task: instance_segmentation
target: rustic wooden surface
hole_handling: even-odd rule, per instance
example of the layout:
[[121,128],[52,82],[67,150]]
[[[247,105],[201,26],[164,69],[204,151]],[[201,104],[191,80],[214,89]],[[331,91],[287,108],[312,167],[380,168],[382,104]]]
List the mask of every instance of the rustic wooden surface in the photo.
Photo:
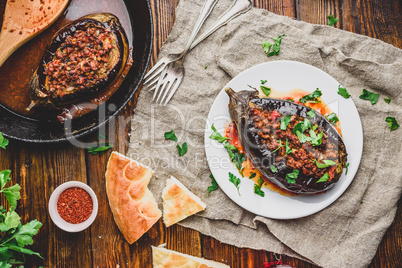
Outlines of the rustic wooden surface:
[[[276,260],[276,256],[269,252],[238,248],[221,243],[214,239],[176,225],[166,229],[160,221],[137,242],[130,246],[121,235],[113,220],[105,192],[104,172],[109,152],[94,156],[81,149],[68,144],[47,146],[21,143],[12,140],[6,150],[0,149],[0,169],[12,169],[12,182],[21,184],[22,190],[22,197],[17,210],[22,217],[22,223],[36,218],[44,223],[31,248],[39,252],[45,259],[27,258],[27,266],[62,267],[138,267],[152,267],[151,246],[166,243],[168,248],[182,252],[223,262],[233,267],[259,267],[263,262]],[[332,14],[340,20],[335,27],[377,38],[402,49],[402,2],[392,0],[256,0],[253,5],[283,15],[313,23],[326,24],[328,15]],[[52,222],[47,211],[48,200],[53,190],[62,183],[71,180],[85,181],[93,188],[99,199],[99,214],[92,226],[84,232],[72,234],[60,230]],[[400,204],[396,219],[386,233],[372,262],[370,267],[402,267],[402,207]],[[163,42],[166,39],[173,25],[175,12],[178,0],[150,0],[154,19],[155,31],[153,58],[154,63]],[[108,125],[106,131],[114,145],[114,150],[124,153],[127,149],[129,122],[135,103],[133,99],[121,113],[120,119]],[[308,263],[292,258],[281,256],[284,262],[297,267],[316,267]],[[97,138],[94,133],[88,140]]]

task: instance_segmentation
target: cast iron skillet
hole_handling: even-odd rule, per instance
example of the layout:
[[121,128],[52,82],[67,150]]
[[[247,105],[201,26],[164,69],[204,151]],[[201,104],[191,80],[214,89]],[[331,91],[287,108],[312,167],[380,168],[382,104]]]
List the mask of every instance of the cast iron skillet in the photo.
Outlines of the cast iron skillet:
[[151,9],[148,0],[139,0],[135,1],[125,0],[126,7],[130,14],[133,31],[133,64],[130,70],[121,86],[106,103],[100,106],[94,111],[87,114],[79,118],[71,120],[70,129],[65,130],[65,125],[61,124],[57,121],[47,121],[34,119],[17,114],[0,104],[0,130],[5,137],[27,142],[40,143],[55,143],[67,141],[71,139],[76,139],[95,131],[116,116],[132,98],[139,87],[147,69],[151,57],[153,40],[153,26]]

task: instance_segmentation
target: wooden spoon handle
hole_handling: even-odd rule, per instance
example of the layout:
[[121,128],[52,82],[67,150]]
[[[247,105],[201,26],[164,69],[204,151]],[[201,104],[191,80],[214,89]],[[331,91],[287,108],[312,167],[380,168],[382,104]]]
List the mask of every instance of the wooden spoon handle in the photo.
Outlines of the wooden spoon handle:
[[23,35],[19,35],[19,33],[17,33],[9,34],[8,32],[4,32],[4,28],[0,35],[0,68],[2,65],[8,58],[14,52],[21,46],[26,42],[28,41],[27,36]]

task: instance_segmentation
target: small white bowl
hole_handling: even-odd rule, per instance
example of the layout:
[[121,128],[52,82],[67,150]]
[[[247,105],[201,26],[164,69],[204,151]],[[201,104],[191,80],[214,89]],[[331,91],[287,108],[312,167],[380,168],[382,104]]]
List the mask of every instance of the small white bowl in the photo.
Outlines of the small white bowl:
[[[82,231],[90,226],[96,218],[98,210],[98,201],[96,196],[94,192],[87,184],[77,181],[71,181],[64,183],[57,187],[53,192],[49,200],[49,213],[52,220],[59,228],[65,231],[70,232],[78,232]],[[92,213],[88,219],[82,223],[74,224],[69,223],[62,219],[58,212],[57,207],[57,202],[60,195],[63,191],[67,189],[73,187],[78,187],[83,189],[91,196],[93,203],[93,208]]]

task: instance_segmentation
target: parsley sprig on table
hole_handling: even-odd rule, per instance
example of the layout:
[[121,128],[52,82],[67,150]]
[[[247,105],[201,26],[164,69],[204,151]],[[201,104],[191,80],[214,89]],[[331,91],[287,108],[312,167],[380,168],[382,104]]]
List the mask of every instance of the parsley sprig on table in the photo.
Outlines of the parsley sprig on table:
[[0,134],[0,148],[6,149],[6,147],[9,143],[9,140],[4,137],[1,131]]
[[24,254],[35,255],[42,258],[40,254],[29,249],[25,248],[25,246],[33,244],[33,236],[37,234],[42,223],[35,219],[23,225],[20,216],[14,211],[17,205],[17,201],[21,198],[20,193],[21,187],[17,184],[7,187],[4,186],[11,180],[10,176],[11,172],[10,170],[4,170],[0,172],[0,187],[1,185],[0,193],[3,193],[10,206],[8,211],[2,206],[0,206],[0,233],[1,231],[0,240],[0,267],[11,267],[14,265],[22,265],[24,262]]
[[218,185],[213,175],[211,173],[209,177],[211,178],[211,187],[210,185],[207,189],[207,198],[211,192],[216,190],[218,189]]
[[328,16],[328,24],[329,26],[333,26],[335,23],[339,21],[339,19],[335,18],[332,14]]
[[[262,45],[267,56],[270,57],[275,55],[279,55],[281,42],[282,37],[286,36],[284,33],[276,38],[271,38],[274,42],[274,44],[272,44],[265,40],[263,40]],[[272,47],[272,52],[271,50]]]

